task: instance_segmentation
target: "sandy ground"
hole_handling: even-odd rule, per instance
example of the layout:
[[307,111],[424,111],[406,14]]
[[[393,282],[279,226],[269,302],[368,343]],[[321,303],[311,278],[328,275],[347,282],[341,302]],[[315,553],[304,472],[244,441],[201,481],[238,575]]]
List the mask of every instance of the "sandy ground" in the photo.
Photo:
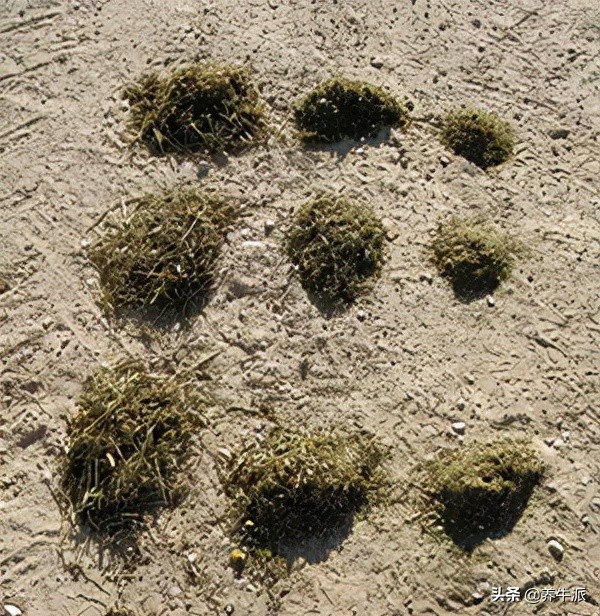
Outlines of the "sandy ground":
[[[18,605],[26,616],[102,614],[118,600],[141,615],[223,614],[228,603],[241,615],[546,614],[592,615],[600,613],[600,220],[600,8],[596,0],[446,0],[442,2],[374,0],[0,0],[0,271],[11,287],[0,296],[0,589],[5,602]],[[391,471],[400,489],[408,486],[414,466],[441,448],[457,444],[449,426],[458,419],[466,422],[465,442],[502,435],[530,436],[551,467],[548,479],[510,536],[483,544],[470,559],[422,532],[408,500],[374,512],[325,561],[298,567],[269,592],[228,570],[227,501],[220,491],[216,470],[217,449],[247,444],[269,425],[260,409],[291,425],[334,425],[369,429],[393,450]],[[172,368],[215,351],[208,386],[218,401],[196,462],[194,493],[179,510],[164,513],[141,541],[142,561],[134,572],[123,571],[95,546],[73,537],[52,496],[57,459],[82,381],[96,365],[127,353]],[[122,200],[181,181],[200,181],[237,195],[246,212],[224,253],[219,287],[206,310],[188,325],[148,335],[107,322],[97,304],[97,281],[83,250],[99,217]],[[145,70],[178,65],[194,58],[251,63],[281,138],[225,164],[150,158],[144,150],[126,147],[121,88]],[[338,318],[326,319],[307,299],[280,253],[281,229],[291,210],[321,188],[370,200],[389,227],[391,256],[382,279],[369,297]],[[407,134],[363,147],[308,152],[293,142],[289,128],[289,103],[332,73],[370,80],[411,99],[418,119]],[[452,213],[483,215],[523,239],[531,250],[490,308],[485,301],[460,304],[427,263],[426,246],[439,219]],[[515,160],[489,175],[442,150],[429,118],[464,102],[497,111],[516,125],[520,140]],[[537,579],[543,587],[589,589],[590,603],[506,604],[490,602],[491,587],[523,586]],[[551,538],[565,546],[563,562],[556,562],[546,547]],[[266,238],[263,223],[274,219],[276,230]],[[197,575],[190,575],[189,556],[194,555]]]

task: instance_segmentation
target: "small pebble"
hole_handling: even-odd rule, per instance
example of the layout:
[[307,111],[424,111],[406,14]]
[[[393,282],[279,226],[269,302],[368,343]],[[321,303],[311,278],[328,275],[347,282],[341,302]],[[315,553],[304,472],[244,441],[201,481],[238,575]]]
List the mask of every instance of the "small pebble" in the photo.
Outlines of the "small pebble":
[[362,310],[358,310],[357,315],[357,319],[362,322],[363,321],[366,319],[366,313],[365,311],[361,309]]
[[466,426],[465,422],[460,421],[462,422],[456,422],[452,424],[452,430],[457,434],[461,435],[465,434]]
[[428,284],[432,284],[433,282],[433,276],[430,274],[425,272],[425,273],[420,274],[419,279],[419,280],[423,282],[427,282]]
[[451,162],[449,158],[445,156],[441,156],[439,160],[443,168],[447,167],[450,163]]
[[269,219],[265,221],[264,226],[264,231],[267,236],[274,230],[275,226],[275,221]]
[[484,597],[484,596],[482,593],[478,592],[474,592],[472,593],[472,597],[473,599],[475,604],[481,603],[483,601]]
[[550,540],[547,545],[549,551],[552,556],[557,560],[561,560],[563,556],[564,552],[564,548],[558,541],[554,540]]
[[6,604],[2,607],[4,607],[5,613],[9,616],[20,616],[22,615],[22,611],[16,606],[11,604]]
[[493,307],[495,306],[495,300],[492,295],[488,295],[486,299],[487,301],[488,306]]
[[382,68],[384,64],[383,60],[379,57],[375,56],[377,57],[372,57],[370,61],[371,66],[378,69]]
[[464,410],[466,406],[466,402],[465,400],[461,398],[457,403],[456,406],[457,409],[462,411],[463,410]]
[[561,139],[565,139],[569,136],[570,132],[570,130],[563,128],[558,128],[560,129],[555,129],[550,131],[549,134],[550,138],[556,140]]
[[228,615],[228,616],[233,614],[234,612],[234,606],[231,604],[227,604],[225,607],[225,614]]
[[464,375],[464,377],[467,383],[472,385],[473,384],[475,383],[475,378],[470,374],[468,373]]

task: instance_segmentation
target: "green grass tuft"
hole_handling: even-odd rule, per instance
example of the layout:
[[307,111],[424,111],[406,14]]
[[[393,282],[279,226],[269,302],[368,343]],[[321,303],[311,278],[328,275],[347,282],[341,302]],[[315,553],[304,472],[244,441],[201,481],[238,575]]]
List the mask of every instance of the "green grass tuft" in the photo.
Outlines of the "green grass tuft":
[[332,78],[318,86],[295,106],[295,121],[303,139],[307,141],[330,143],[341,141],[345,138],[356,139],[375,137],[383,127],[405,128],[409,123],[409,115],[404,105],[388,94],[382,89],[368,83],[338,78]]
[[515,133],[510,124],[502,120],[495,114],[476,109],[469,108],[451,112],[444,119],[442,127],[442,141],[446,147],[480,167],[484,169],[501,164],[510,158],[514,150],[515,144]]
[[250,446],[235,458],[224,481],[227,494],[235,500],[235,510],[239,523],[242,543],[256,550],[258,555],[277,555],[281,547],[292,545],[309,537],[318,537],[334,532],[348,523],[350,518],[370,502],[372,496],[381,484],[383,453],[372,438],[361,435],[344,436],[323,432],[291,432],[276,428],[260,446]]
[[385,258],[385,230],[370,208],[340,197],[323,196],[303,205],[296,214],[287,237],[287,253],[298,272],[303,287],[311,293],[332,303],[350,303],[370,288],[375,278],[380,275]]
[[176,379],[151,375],[140,363],[128,361],[109,368],[101,368],[85,381],[76,413],[68,423],[67,436],[67,451],[62,470],[62,486],[76,521],[88,524],[96,531],[112,535],[124,530],[131,530],[141,526],[145,514],[153,512],[157,507],[174,504],[187,490],[180,471],[190,452],[190,442],[202,422],[198,407],[190,411],[185,386]]
[[514,265],[515,257],[521,250],[520,244],[509,236],[495,230],[476,220],[453,218],[448,221],[441,223],[432,245],[433,261],[441,275],[449,279],[457,296],[463,299],[470,299],[491,292],[503,281],[509,277]]
[[443,452],[428,466],[425,490],[428,497],[428,504],[433,510],[443,526],[446,533],[460,546],[469,550],[488,537],[501,537],[510,531],[523,512],[536,485],[541,481],[545,469],[536,452],[523,442],[505,439],[482,444],[478,443]]
[[248,69],[240,67],[198,63],[185,68],[176,69],[163,77],[156,73],[144,76],[139,82],[127,88],[124,94],[130,104],[130,126],[139,139],[147,143],[154,152],[162,154],[168,152],[191,152],[200,150],[217,151],[236,149],[256,141],[265,133],[266,125],[264,107],[250,81]]
[[226,199],[193,189],[176,189],[164,194],[144,196],[134,202],[133,212],[118,219],[109,219],[104,234],[90,247],[89,258],[99,272],[104,302],[115,308],[129,307],[136,308],[154,306],[179,308],[209,289],[213,281],[216,263],[227,233],[238,209]]

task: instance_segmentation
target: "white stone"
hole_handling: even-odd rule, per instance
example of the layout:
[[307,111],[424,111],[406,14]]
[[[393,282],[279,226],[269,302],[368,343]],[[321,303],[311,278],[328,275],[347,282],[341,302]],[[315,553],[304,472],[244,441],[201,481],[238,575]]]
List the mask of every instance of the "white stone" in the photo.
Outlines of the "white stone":
[[466,427],[466,426],[465,422],[460,421],[452,424],[452,430],[456,433],[461,435],[465,433]]
[[6,604],[2,607],[4,607],[5,613],[9,616],[20,616],[22,615],[22,611],[16,606],[11,604]]
[[550,540],[547,545],[548,549],[551,554],[555,559],[560,560],[564,553],[564,548],[561,543],[556,540]]

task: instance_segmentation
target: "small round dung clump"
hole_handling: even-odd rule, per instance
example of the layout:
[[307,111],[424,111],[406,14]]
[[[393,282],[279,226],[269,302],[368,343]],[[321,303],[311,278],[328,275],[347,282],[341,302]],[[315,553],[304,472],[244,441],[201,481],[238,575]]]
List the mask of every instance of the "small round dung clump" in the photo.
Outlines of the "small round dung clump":
[[298,272],[303,287],[316,296],[332,303],[350,303],[372,286],[373,279],[380,275],[385,258],[385,231],[381,222],[368,207],[337,196],[322,196],[303,205],[296,214],[287,237],[287,253]]
[[264,108],[245,68],[226,65],[222,66],[201,63],[177,69],[164,76],[156,73],[144,76],[138,83],[126,88],[125,95],[130,104],[130,125],[139,139],[147,143],[153,151],[157,153],[205,150],[211,151],[233,149],[248,145],[264,134],[266,126]]
[[109,219],[103,234],[91,247],[89,254],[91,262],[98,270],[105,303],[115,308],[129,307],[138,308],[153,306],[179,308],[209,289],[213,281],[215,266],[227,233],[236,214],[236,207],[226,199],[194,189],[180,189],[157,195],[147,195],[133,202],[133,212],[118,219]]
[[426,469],[425,490],[428,499],[426,507],[431,508],[449,536],[461,547],[470,550],[488,537],[501,537],[509,532],[522,514],[536,486],[542,479],[544,472],[544,465],[531,447],[522,442],[505,439],[482,444],[473,444],[456,449],[443,451]]
[[445,117],[442,127],[442,143],[458,155],[463,157],[484,169],[504,163],[512,154],[515,146],[515,132],[510,124],[500,119],[496,114],[477,109],[468,108],[451,112]]
[[499,232],[476,220],[453,218],[440,224],[435,238],[432,244],[433,261],[441,275],[449,279],[457,296],[463,299],[479,297],[494,290],[500,283],[508,278],[513,268],[515,256],[521,249],[520,244],[507,235]]
[[351,524],[352,516],[372,501],[372,496],[382,484],[383,472],[380,467],[384,455],[371,436],[360,435],[343,436],[324,432],[290,432],[276,428],[259,446],[253,445],[234,458],[224,481],[226,493],[236,501],[235,516],[239,523],[241,539],[245,545],[263,554],[280,555],[282,549],[296,545],[306,539],[335,533]]
[[[128,361],[98,370],[85,381],[75,416],[68,422],[66,455],[62,470],[62,487],[75,518],[80,522],[89,524],[95,531],[112,535],[124,530],[131,530],[141,525],[145,514],[153,512],[157,507],[173,504],[185,493],[185,484],[179,472],[190,452],[190,442],[202,422],[197,408],[192,410],[183,385],[177,379],[153,375],[137,362]],[[200,402],[194,398],[194,406]]]
[[387,127],[405,128],[409,122],[409,115],[405,106],[382,89],[368,83],[338,78],[332,78],[318,86],[295,106],[295,122],[305,141],[332,143],[348,138],[357,140],[376,136],[381,129]]

